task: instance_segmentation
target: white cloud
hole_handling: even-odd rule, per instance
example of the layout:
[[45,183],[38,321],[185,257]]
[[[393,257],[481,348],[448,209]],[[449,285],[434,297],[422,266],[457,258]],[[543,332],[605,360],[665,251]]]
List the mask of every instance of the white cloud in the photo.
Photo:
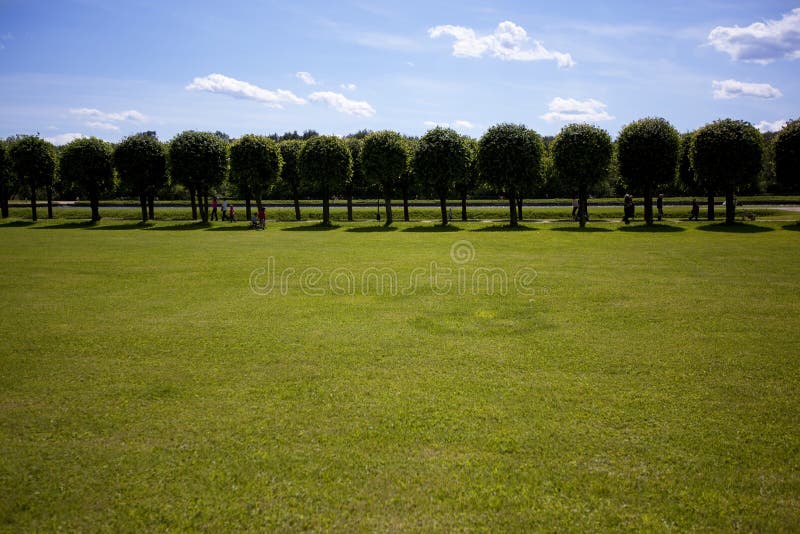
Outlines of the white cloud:
[[120,129],[117,125],[110,123],[98,121],[90,121],[85,123],[89,128],[116,131]]
[[714,28],[708,35],[708,41],[717,50],[728,54],[734,60],[766,64],[782,58],[793,59],[800,59],[800,8],[795,8],[789,14],[784,14],[780,20],[768,20],[764,22],[756,22],[746,27],[734,26],[730,27],[720,26]]
[[459,129],[472,129],[475,127],[474,124],[469,121],[465,120],[456,120],[451,123],[449,122],[423,121],[423,123],[426,127],[433,128],[437,127]]
[[787,124],[787,120],[778,120],[773,122],[763,121],[759,122],[756,127],[759,131],[763,133],[770,132],[778,132]]
[[748,96],[769,99],[777,98],[783,96],[780,90],[768,84],[762,83],[750,83],[729,79],[728,80],[718,81],[714,80],[712,83],[714,90],[713,97],[716,99],[731,99],[743,96]]
[[594,99],[580,101],[572,98],[566,99],[559,97],[555,97],[548,105],[549,112],[540,117],[549,122],[556,121],[583,122],[594,122],[615,119],[606,110],[607,105]]
[[87,138],[87,136],[81,133],[65,133],[45,138],[45,140],[57,146],[65,145],[74,140],[77,139]]
[[571,67],[575,65],[570,54],[545,49],[540,42],[534,40],[532,46],[529,43],[530,39],[525,29],[508,20],[500,23],[492,34],[479,37],[473,29],[461,26],[447,25],[437,26],[429,29],[428,33],[431,38],[437,38],[443,35],[448,35],[456,38],[453,47],[453,55],[457,57],[471,57],[478,58],[486,55],[508,61],[514,60],[523,61],[555,60],[559,67]]
[[316,85],[317,83],[313,76],[309,72],[301,71],[296,73],[296,77],[308,85]]
[[356,84],[350,83],[346,84],[341,84],[340,87],[341,89],[351,91],[355,91],[357,88]]
[[108,122],[120,122],[129,120],[139,122],[145,122],[148,118],[141,113],[135,110],[131,110],[114,113],[103,112],[97,109],[91,108],[76,108],[68,110],[72,114],[97,121]]
[[370,104],[364,101],[358,101],[350,100],[343,95],[339,93],[324,91],[326,92],[313,92],[308,98],[312,101],[317,102],[321,101],[326,103],[338,111],[346,114],[367,117],[375,115],[376,111]]
[[271,91],[243,81],[216,73],[203,77],[197,77],[184,89],[192,91],[203,91],[224,94],[237,98],[252,100],[264,103],[270,107],[281,108],[283,103],[305,104],[305,100],[286,90]]

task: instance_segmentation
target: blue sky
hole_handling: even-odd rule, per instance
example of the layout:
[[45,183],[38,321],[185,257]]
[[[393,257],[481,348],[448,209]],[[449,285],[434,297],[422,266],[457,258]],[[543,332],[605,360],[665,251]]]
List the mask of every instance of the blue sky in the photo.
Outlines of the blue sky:
[[591,122],[615,135],[623,125],[645,116],[662,116],[683,132],[720,118],[743,119],[767,131],[800,114],[800,3],[772,1],[614,2],[579,1],[515,2],[361,1],[200,1],[0,0],[0,136],[37,132],[59,144],[82,134],[114,141],[138,131],[155,130],[163,141],[186,129],[223,131],[232,136],[311,129],[339,136],[362,129],[390,129],[417,136],[436,124],[444,124],[477,138],[490,126],[502,122],[522,123],[544,135],[554,135],[569,122]]

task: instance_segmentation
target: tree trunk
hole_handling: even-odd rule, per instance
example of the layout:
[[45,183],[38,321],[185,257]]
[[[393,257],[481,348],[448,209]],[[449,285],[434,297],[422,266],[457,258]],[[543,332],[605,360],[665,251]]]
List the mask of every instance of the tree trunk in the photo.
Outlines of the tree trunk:
[[347,205],[347,221],[353,222],[353,187],[351,182],[347,187],[346,191],[347,199],[346,197]]
[[644,189],[644,218],[647,225],[653,225],[653,210],[652,191],[651,187],[647,186]]
[[299,200],[299,190],[297,186],[293,186],[292,189],[293,200],[294,202],[295,217],[297,221],[301,221],[301,216]]
[[329,192],[327,187],[323,187],[322,194],[323,192],[323,226],[330,226],[330,217],[329,196]]
[[408,191],[408,187],[404,187],[403,190],[403,203],[404,217],[404,221],[408,222],[409,220],[409,204]]
[[191,203],[192,217],[193,220],[196,221],[198,217],[197,216],[196,193],[195,188],[192,186],[189,187]]
[[715,221],[715,213],[714,196],[710,194],[707,199],[707,220],[711,221]]
[[442,221],[442,226],[447,226],[448,222],[447,203],[446,196],[440,196],[440,202]]
[[[249,222],[251,219],[251,194],[249,190],[245,192],[245,204],[246,218]],[[260,199],[258,199],[258,202],[260,206]]]
[[392,214],[391,198],[386,198],[385,200],[384,198],[385,204],[386,218],[385,225],[387,226],[391,225],[393,221]]
[[147,203],[147,196],[143,191],[140,195],[140,203],[142,219],[143,223],[147,222],[148,218]]
[[208,192],[206,188],[203,188],[202,193],[199,197],[201,202],[201,218],[203,223],[208,223],[208,218],[209,214],[208,209],[209,204],[208,199]]
[[0,216],[3,218],[9,218],[9,199],[8,188],[6,183],[2,183],[0,186]]
[[461,220],[463,221],[467,221],[467,195],[466,191],[463,191],[461,195]]
[[52,191],[53,193],[52,187],[50,184],[47,188],[47,199],[48,215],[48,219],[53,219],[53,198]]
[[520,196],[521,197],[517,199],[518,219],[520,221],[524,220],[523,219],[523,198]]
[[154,212],[154,194],[150,194],[148,197],[148,203],[149,217],[150,221],[155,219]]
[[582,184],[579,188],[579,224],[580,228],[584,228],[586,224],[586,216],[588,212],[587,201],[587,194],[586,187]]
[[517,208],[516,201],[515,197],[513,193],[509,192],[509,196],[510,220],[510,227],[517,227]]
[[100,222],[99,207],[99,194],[95,192],[90,193],[91,215],[91,222]]
[[32,217],[32,221],[37,221],[37,217],[36,194],[36,189],[35,184],[31,184],[31,203]]
[[728,187],[726,191],[726,224],[735,224],[735,212],[736,208],[734,200],[734,191],[732,187]]

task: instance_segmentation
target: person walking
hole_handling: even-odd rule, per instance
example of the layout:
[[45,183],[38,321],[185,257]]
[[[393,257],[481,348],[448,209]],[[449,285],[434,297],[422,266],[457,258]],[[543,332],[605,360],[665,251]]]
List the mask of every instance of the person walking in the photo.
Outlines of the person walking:
[[229,207],[229,211],[228,218],[229,222],[235,222],[235,209],[233,204],[231,203]]
[[577,196],[573,194],[572,205],[572,217],[573,221],[576,220],[576,213],[578,212],[579,208],[579,200]]
[[222,204],[222,221],[224,221],[228,220],[228,203],[227,198],[224,198]]
[[657,210],[658,214],[657,217],[658,221],[662,221],[663,213],[663,194],[659,194],[657,198]]
[[623,221],[625,224],[629,224],[630,220],[634,218],[635,207],[632,195],[626,194],[624,198],[624,214]]
[[215,195],[212,199],[212,211],[210,219],[213,220],[218,220],[218,200],[216,196]]
[[690,220],[694,219],[695,221],[699,220],[699,205],[697,202],[696,198],[693,198],[692,201],[691,211],[689,219]]

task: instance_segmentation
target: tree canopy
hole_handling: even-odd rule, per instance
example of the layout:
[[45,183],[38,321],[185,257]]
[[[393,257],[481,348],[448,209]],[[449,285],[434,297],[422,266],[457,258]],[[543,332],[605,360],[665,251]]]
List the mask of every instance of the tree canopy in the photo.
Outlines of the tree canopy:
[[352,159],[349,149],[343,140],[334,136],[317,136],[306,141],[299,156],[299,171],[302,179],[316,184],[321,189],[323,200],[323,225],[330,225],[329,200],[332,192],[341,188],[352,177]]
[[470,161],[470,155],[463,139],[454,129],[437,127],[430,130],[420,139],[413,157],[413,170],[419,180],[434,194],[440,199],[442,225],[446,225],[448,221],[446,204],[447,196],[455,187],[456,183],[463,183],[467,174]]
[[279,178],[283,165],[283,158],[276,142],[267,137],[249,134],[240,138],[233,143],[230,150],[230,157],[231,175],[239,184],[241,189],[246,189],[255,198],[259,209],[265,191]]
[[91,202],[92,221],[100,221],[99,200],[101,195],[114,190],[113,154],[111,145],[97,138],[92,137],[73,140],[61,151],[59,170],[62,180],[77,184],[79,188],[87,194]]
[[52,144],[37,137],[31,136],[25,136],[13,141],[9,151],[13,169],[20,184],[25,183],[30,187],[31,199],[32,220],[37,220],[36,205],[36,189],[43,186],[50,188],[55,175],[56,163],[55,149]]
[[291,139],[282,141],[278,144],[283,163],[280,179],[288,185],[290,189],[294,203],[296,220],[300,221],[301,217],[299,203],[300,177],[298,165],[299,163],[299,155],[304,145],[304,141]]
[[368,134],[363,140],[361,156],[362,170],[367,181],[377,184],[381,187],[386,205],[386,225],[392,224],[391,200],[395,186],[403,172],[407,169],[408,159],[408,147],[401,135],[393,131],[380,131]]
[[121,182],[126,184],[139,194],[143,221],[148,220],[147,207],[148,199],[152,198],[158,190],[168,182],[166,148],[155,136],[147,132],[125,137],[113,150],[113,162]]
[[796,192],[800,189],[800,118],[788,123],[784,127],[778,134],[774,142],[775,158],[775,166],[776,178],[779,184],[791,191]]
[[586,203],[589,192],[592,188],[606,179],[612,156],[613,146],[609,134],[604,130],[588,124],[571,124],[564,127],[554,139],[551,146],[554,169],[558,180],[573,191],[578,193],[579,201],[579,218],[581,227],[585,226]]
[[631,187],[633,191],[644,196],[645,219],[648,224],[653,223],[652,204],[653,192],[674,182],[679,155],[680,139],[678,133],[672,125],[663,118],[644,118],[626,125],[620,132],[617,140],[618,162],[620,175]]
[[761,169],[763,146],[761,135],[750,123],[731,119],[722,119],[706,125],[697,130],[693,137],[690,149],[690,159],[699,183],[710,193],[717,190],[725,191],[726,198],[726,223],[731,224],[735,219],[734,195],[736,188],[756,181]]
[[516,199],[521,192],[537,185],[542,180],[542,163],[544,152],[544,145],[540,135],[522,125],[504,123],[489,128],[479,141],[477,163],[481,178],[498,188],[504,190],[508,197],[510,209],[510,226],[517,226],[517,212]]
[[200,200],[202,222],[208,222],[208,206],[207,199],[210,189],[218,187],[224,182],[228,172],[229,156],[229,145],[213,133],[192,131],[186,131],[179,134],[169,143],[169,166],[172,178],[185,185],[197,193]]

